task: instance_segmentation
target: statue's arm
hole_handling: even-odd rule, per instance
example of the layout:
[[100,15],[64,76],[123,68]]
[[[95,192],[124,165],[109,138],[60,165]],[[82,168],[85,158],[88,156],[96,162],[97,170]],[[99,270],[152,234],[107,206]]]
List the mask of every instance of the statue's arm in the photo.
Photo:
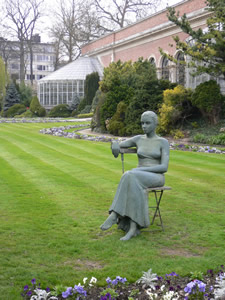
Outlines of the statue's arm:
[[114,140],[111,144],[112,155],[113,153],[114,157],[118,157],[118,156],[120,152],[120,148],[125,148],[136,147],[136,143],[138,138],[138,136],[134,136],[136,137],[133,137],[119,143],[120,142],[115,141]]

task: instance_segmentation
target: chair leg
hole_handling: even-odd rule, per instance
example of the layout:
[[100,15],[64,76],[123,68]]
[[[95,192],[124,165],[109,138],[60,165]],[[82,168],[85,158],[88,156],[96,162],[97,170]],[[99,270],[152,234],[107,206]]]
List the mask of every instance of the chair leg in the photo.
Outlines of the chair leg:
[[159,199],[157,196],[157,191],[153,191],[155,195],[156,204],[155,211],[151,224],[152,226],[154,223],[155,219],[157,215],[157,212],[160,219],[160,223],[163,231],[164,231],[163,221],[162,220],[159,207],[160,205],[161,199],[163,195],[163,190],[158,192],[160,193],[159,195]]

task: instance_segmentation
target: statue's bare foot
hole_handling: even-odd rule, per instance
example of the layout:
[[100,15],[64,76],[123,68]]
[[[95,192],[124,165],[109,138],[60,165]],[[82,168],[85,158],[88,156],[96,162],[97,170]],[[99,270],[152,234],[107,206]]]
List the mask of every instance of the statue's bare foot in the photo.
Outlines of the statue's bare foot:
[[131,222],[130,228],[129,230],[125,236],[121,238],[120,239],[120,240],[125,241],[126,241],[140,234],[140,230],[137,227],[136,223],[132,221]]
[[116,224],[117,222],[117,214],[114,212],[112,212],[106,220],[100,227],[102,230],[107,230],[112,227],[112,225]]

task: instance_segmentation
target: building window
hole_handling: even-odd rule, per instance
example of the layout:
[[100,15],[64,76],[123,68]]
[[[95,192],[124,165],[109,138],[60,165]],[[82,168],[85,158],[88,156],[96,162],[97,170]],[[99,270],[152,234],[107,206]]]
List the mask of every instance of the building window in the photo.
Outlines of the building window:
[[185,83],[185,66],[183,62],[185,61],[184,56],[185,55],[181,52],[179,52],[177,56],[177,60],[176,73],[176,81],[177,83],[183,85],[184,87]]
[[37,80],[39,80],[44,77],[46,76],[44,75],[37,74]]
[[[31,80],[31,75],[29,74],[27,74],[27,80]],[[33,80],[35,80],[35,75],[33,75]]]
[[156,67],[156,63],[155,58],[151,57],[149,60],[150,63],[155,67]]
[[19,68],[19,64],[13,63],[11,65],[11,69],[18,70]]
[[37,65],[37,70],[46,71],[48,71],[48,66],[44,65]]
[[162,78],[166,80],[169,80],[169,61],[167,57],[164,57],[162,63]]

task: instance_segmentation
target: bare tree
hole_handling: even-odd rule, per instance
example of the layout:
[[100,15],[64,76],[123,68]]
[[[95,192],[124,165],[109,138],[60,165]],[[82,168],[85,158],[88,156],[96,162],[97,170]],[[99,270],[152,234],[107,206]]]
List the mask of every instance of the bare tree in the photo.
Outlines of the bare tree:
[[6,22],[5,28],[11,32],[15,38],[19,41],[19,45],[20,51],[19,50],[20,60],[20,81],[24,83],[25,75],[25,62],[26,46],[28,46],[30,51],[31,81],[33,80],[33,60],[32,43],[32,39],[35,27],[37,21],[40,17],[40,7],[44,0],[5,0],[5,4],[6,16],[5,18]]
[[111,32],[114,30],[121,28],[147,16],[149,14],[154,11],[161,2],[161,0],[153,0],[149,1],[145,0],[112,0],[108,2],[104,0],[93,0],[99,17],[101,21],[102,26],[106,31]]
[[98,18],[94,9],[93,3],[88,1],[74,0],[68,1],[60,1],[59,6],[55,13],[57,20],[51,29],[51,35],[54,39],[56,45],[58,45],[58,48],[61,52],[61,57],[68,57],[68,61],[70,62],[74,60],[80,56],[81,50],[81,45],[92,40],[93,38],[97,38],[103,31],[99,23]]

